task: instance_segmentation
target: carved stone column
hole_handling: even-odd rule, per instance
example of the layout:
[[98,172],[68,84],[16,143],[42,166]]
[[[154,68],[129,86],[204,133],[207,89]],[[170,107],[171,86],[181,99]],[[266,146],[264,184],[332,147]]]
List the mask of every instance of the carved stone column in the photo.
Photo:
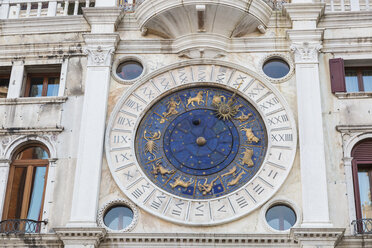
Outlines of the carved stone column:
[[112,55],[120,38],[118,34],[84,34],[86,45],[85,51],[88,56],[88,61],[85,86],[85,90],[79,141],[78,156],[75,175],[74,187],[72,205],[70,220],[67,226],[74,227],[93,227],[97,226],[96,221],[101,173],[105,124],[107,109],[108,96],[110,81],[110,75],[112,60]]
[[300,157],[303,211],[303,219],[302,228],[327,228],[332,227],[329,215],[326,169],[321,97],[319,74],[319,66],[318,55],[321,48],[324,30],[317,28],[318,21],[324,12],[325,5],[321,3],[307,3],[303,2],[284,5],[285,10],[292,22],[292,29],[287,31],[288,38],[291,42],[291,49],[294,55],[296,78],[298,115],[299,137]]
[[303,220],[302,227],[331,227],[329,216],[328,199],[326,170],[324,144],[323,125],[320,88],[318,60],[318,53],[321,48],[321,41],[323,30],[296,31],[292,30],[287,32],[292,42],[291,50],[294,52],[297,87],[298,120],[299,130],[301,175],[303,206]]

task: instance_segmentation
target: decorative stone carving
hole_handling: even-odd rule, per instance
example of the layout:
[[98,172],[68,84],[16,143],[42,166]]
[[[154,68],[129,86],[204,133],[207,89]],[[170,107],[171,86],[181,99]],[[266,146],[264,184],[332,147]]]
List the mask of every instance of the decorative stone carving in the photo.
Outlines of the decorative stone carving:
[[290,46],[291,50],[294,54],[296,64],[297,63],[318,63],[318,53],[322,47],[323,46],[319,43],[315,43],[304,42],[300,43],[294,43]]
[[84,53],[88,55],[88,66],[110,66],[112,61],[112,56],[116,48],[112,47],[107,47],[97,46],[96,48],[94,47],[88,47],[84,49]]
[[188,49],[180,52],[178,57],[192,59],[204,58],[213,59],[217,59],[222,58],[226,56],[225,52],[219,49],[207,48],[191,48],[193,49]]

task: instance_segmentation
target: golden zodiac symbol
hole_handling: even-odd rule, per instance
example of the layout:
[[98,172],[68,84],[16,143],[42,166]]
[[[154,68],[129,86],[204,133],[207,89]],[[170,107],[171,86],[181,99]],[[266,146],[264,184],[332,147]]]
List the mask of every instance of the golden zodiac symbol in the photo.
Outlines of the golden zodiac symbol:
[[248,143],[252,143],[253,142],[257,143],[259,142],[259,138],[256,137],[252,131],[252,129],[250,128],[244,127],[243,126],[241,130],[246,132],[245,133],[245,134],[247,138]]
[[173,115],[177,114],[179,112],[175,109],[180,105],[180,102],[175,101],[174,98],[171,98],[169,102],[167,102],[167,112],[163,112],[163,114],[162,114],[164,118],[161,118],[160,123],[164,123],[165,122],[165,118],[166,118]]
[[225,177],[226,176],[233,175],[234,178],[236,175],[236,171],[237,167],[235,166],[229,170],[230,171],[226,173],[222,175],[221,174],[221,178]]
[[241,123],[247,121],[252,115],[252,113],[249,113],[246,115],[241,111],[240,110],[241,114],[239,117],[233,119],[238,120],[241,122]]
[[245,151],[241,154],[243,155],[242,162],[243,167],[245,164],[249,166],[247,167],[252,167],[254,164],[252,158],[253,154],[253,150],[248,148],[245,148]]
[[180,187],[186,188],[188,187],[194,182],[192,178],[189,178],[191,179],[187,182],[186,182],[181,179],[181,176],[179,176],[179,177],[175,179],[174,183],[170,183],[170,185],[173,189],[174,188],[178,186],[182,186]]
[[212,189],[213,186],[215,182],[218,178],[217,176],[216,178],[211,181],[212,182],[208,184],[208,179],[206,178],[204,183],[202,184],[201,185],[199,180],[198,184],[198,188],[200,192],[201,191],[203,195],[205,195],[209,193]]
[[[153,157],[152,159],[156,159],[156,157],[155,153],[158,152],[158,148],[155,142],[153,141],[159,140],[161,136],[161,132],[159,131],[154,133],[150,132],[149,131],[150,136],[146,137],[147,130],[145,130],[143,136],[144,138],[147,142],[145,146],[145,153],[150,153]],[[150,157],[149,155],[148,160],[151,160],[151,155]]]
[[237,184],[241,179],[242,177],[245,173],[243,170],[238,176],[227,183],[228,186],[232,186]]
[[159,159],[156,163],[156,165],[155,167],[152,163],[153,170],[150,172],[155,175],[155,177],[156,179],[159,173],[160,173],[163,178],[164,178],[166,174],[171,174],[175,173],[175,170],[169,170],[165,168],[161,165],[161,161]]
[[202,100],[203,96],[203,91],[199,91],[195,97],[191,97],[187,100],[187,104],[186,107],[191,104],[194,108],[195,107],[194,102],[198,102],[197,103],[199,106],[201,101],[203,104],[204,102],[203,98]]
[[[216,114],[219,119],[223,119],[225,121],[226,119],[230,119],[236,115],[241,107],[243,107],[243,105],[237,105],[233,106],[236,100],[236,96],[237,92],[241,86],[244,81],[242,80],[238,86],[235,90],[233,94],[227,102],[225,98],[222,102],[222,97],[218,96],[214,96],[212,100],[212,105],[213,105],[217,108],[216,112],[218,112]],[[213,100],[214,102],[216,104],[213,104]]]
[[214,95],[212,99],[212,104],[210,105],[217,107],[223,102],[221,101],[225,102],[226,101],[226,97],[222,95]]

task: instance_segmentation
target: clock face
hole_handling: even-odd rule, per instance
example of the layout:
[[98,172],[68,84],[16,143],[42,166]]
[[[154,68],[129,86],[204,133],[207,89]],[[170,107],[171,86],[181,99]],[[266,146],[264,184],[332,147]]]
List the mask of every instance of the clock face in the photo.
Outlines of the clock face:
[[[189,87],[169,94],[158,101],[148,110],[142,119],[136,134],[136,155],[141,169],[154,184],[171,194],[190,199],[210,199],[226,195],[238,189],[249,181],[257,172],[262,164],[267,150],[267,134],[263,119],[254,107],[245,99],[232,91],[210,86],[205,87]],[[223,106],[225,106],[227,116],[223,117]]]
[[210,64],[196,64],[187,66],[170,68],[167,72],[160,72],[133,86],[118,102],[111,116],[106,134],[106,153],[111,172],[117,184],[126,195],[139,206],[150,213],[170,221],[192,225],[212,225],[229,221],[240,217],[259,207],[275,193],[284,181],[289,172],[293,162],[296,146],[296,133],[293,118],[285,102],[272,86],[265,84],[251,73],[224,65]]

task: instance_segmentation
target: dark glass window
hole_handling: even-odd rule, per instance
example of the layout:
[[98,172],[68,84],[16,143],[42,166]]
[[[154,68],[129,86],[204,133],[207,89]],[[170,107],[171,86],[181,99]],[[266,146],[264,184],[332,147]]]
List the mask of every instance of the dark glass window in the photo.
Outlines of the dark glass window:
[[269,77],[277,79],[277,78],[281,78],[285,76],[289,73],[290,69],[290,67],[287,62],[279,58],[274,58],[266,61],[263,66],[263,70],[265,74]]
[[113,207],[112,207],[108,210],[107,211],[104,216],[104,224],[109,228],[113,230],[122,230],[129,226],[132,223],[133,219],[133,211],[129,208],[125,206],[115,206]]
[[370,67],[358,67],[360,68],[348,67],[350,68],[345,68],[345,76],[346,92],[371,92],[372,90],[372,68]]
[[30,145],[23,148],[16,153],[10,168],[5,202],[3,214],[3,220],[18,219],[28,219],[38,221],[40,221],[42,217],[42,208],[45,190],[45,186],[48,164],[49,163],[48,159],[49,155],[45,148],[38,145]]
[[0,98],[6,98],[7,96],[9,84],[10,79],[9,76],[1,76],[0,74]]
[[52,96],[58,96],[59,85],[60,81],[60,76],[57,74],[29,74],[28,77],[25,94],[25,97],[31,97]]
[[128,80],[132,80],[139,77],[142,73],[143,72],[143,68],[142,64],[136,61],[128,61],[121,63],[117,68],[116,73],[121,79]]
[[296,222],[296,215],[292,208],[291,208],[286,205],[276,205],[271,207],[270,207],[266,213],[266,220],[269,225],[274,229],[282,231],[290,229]]

